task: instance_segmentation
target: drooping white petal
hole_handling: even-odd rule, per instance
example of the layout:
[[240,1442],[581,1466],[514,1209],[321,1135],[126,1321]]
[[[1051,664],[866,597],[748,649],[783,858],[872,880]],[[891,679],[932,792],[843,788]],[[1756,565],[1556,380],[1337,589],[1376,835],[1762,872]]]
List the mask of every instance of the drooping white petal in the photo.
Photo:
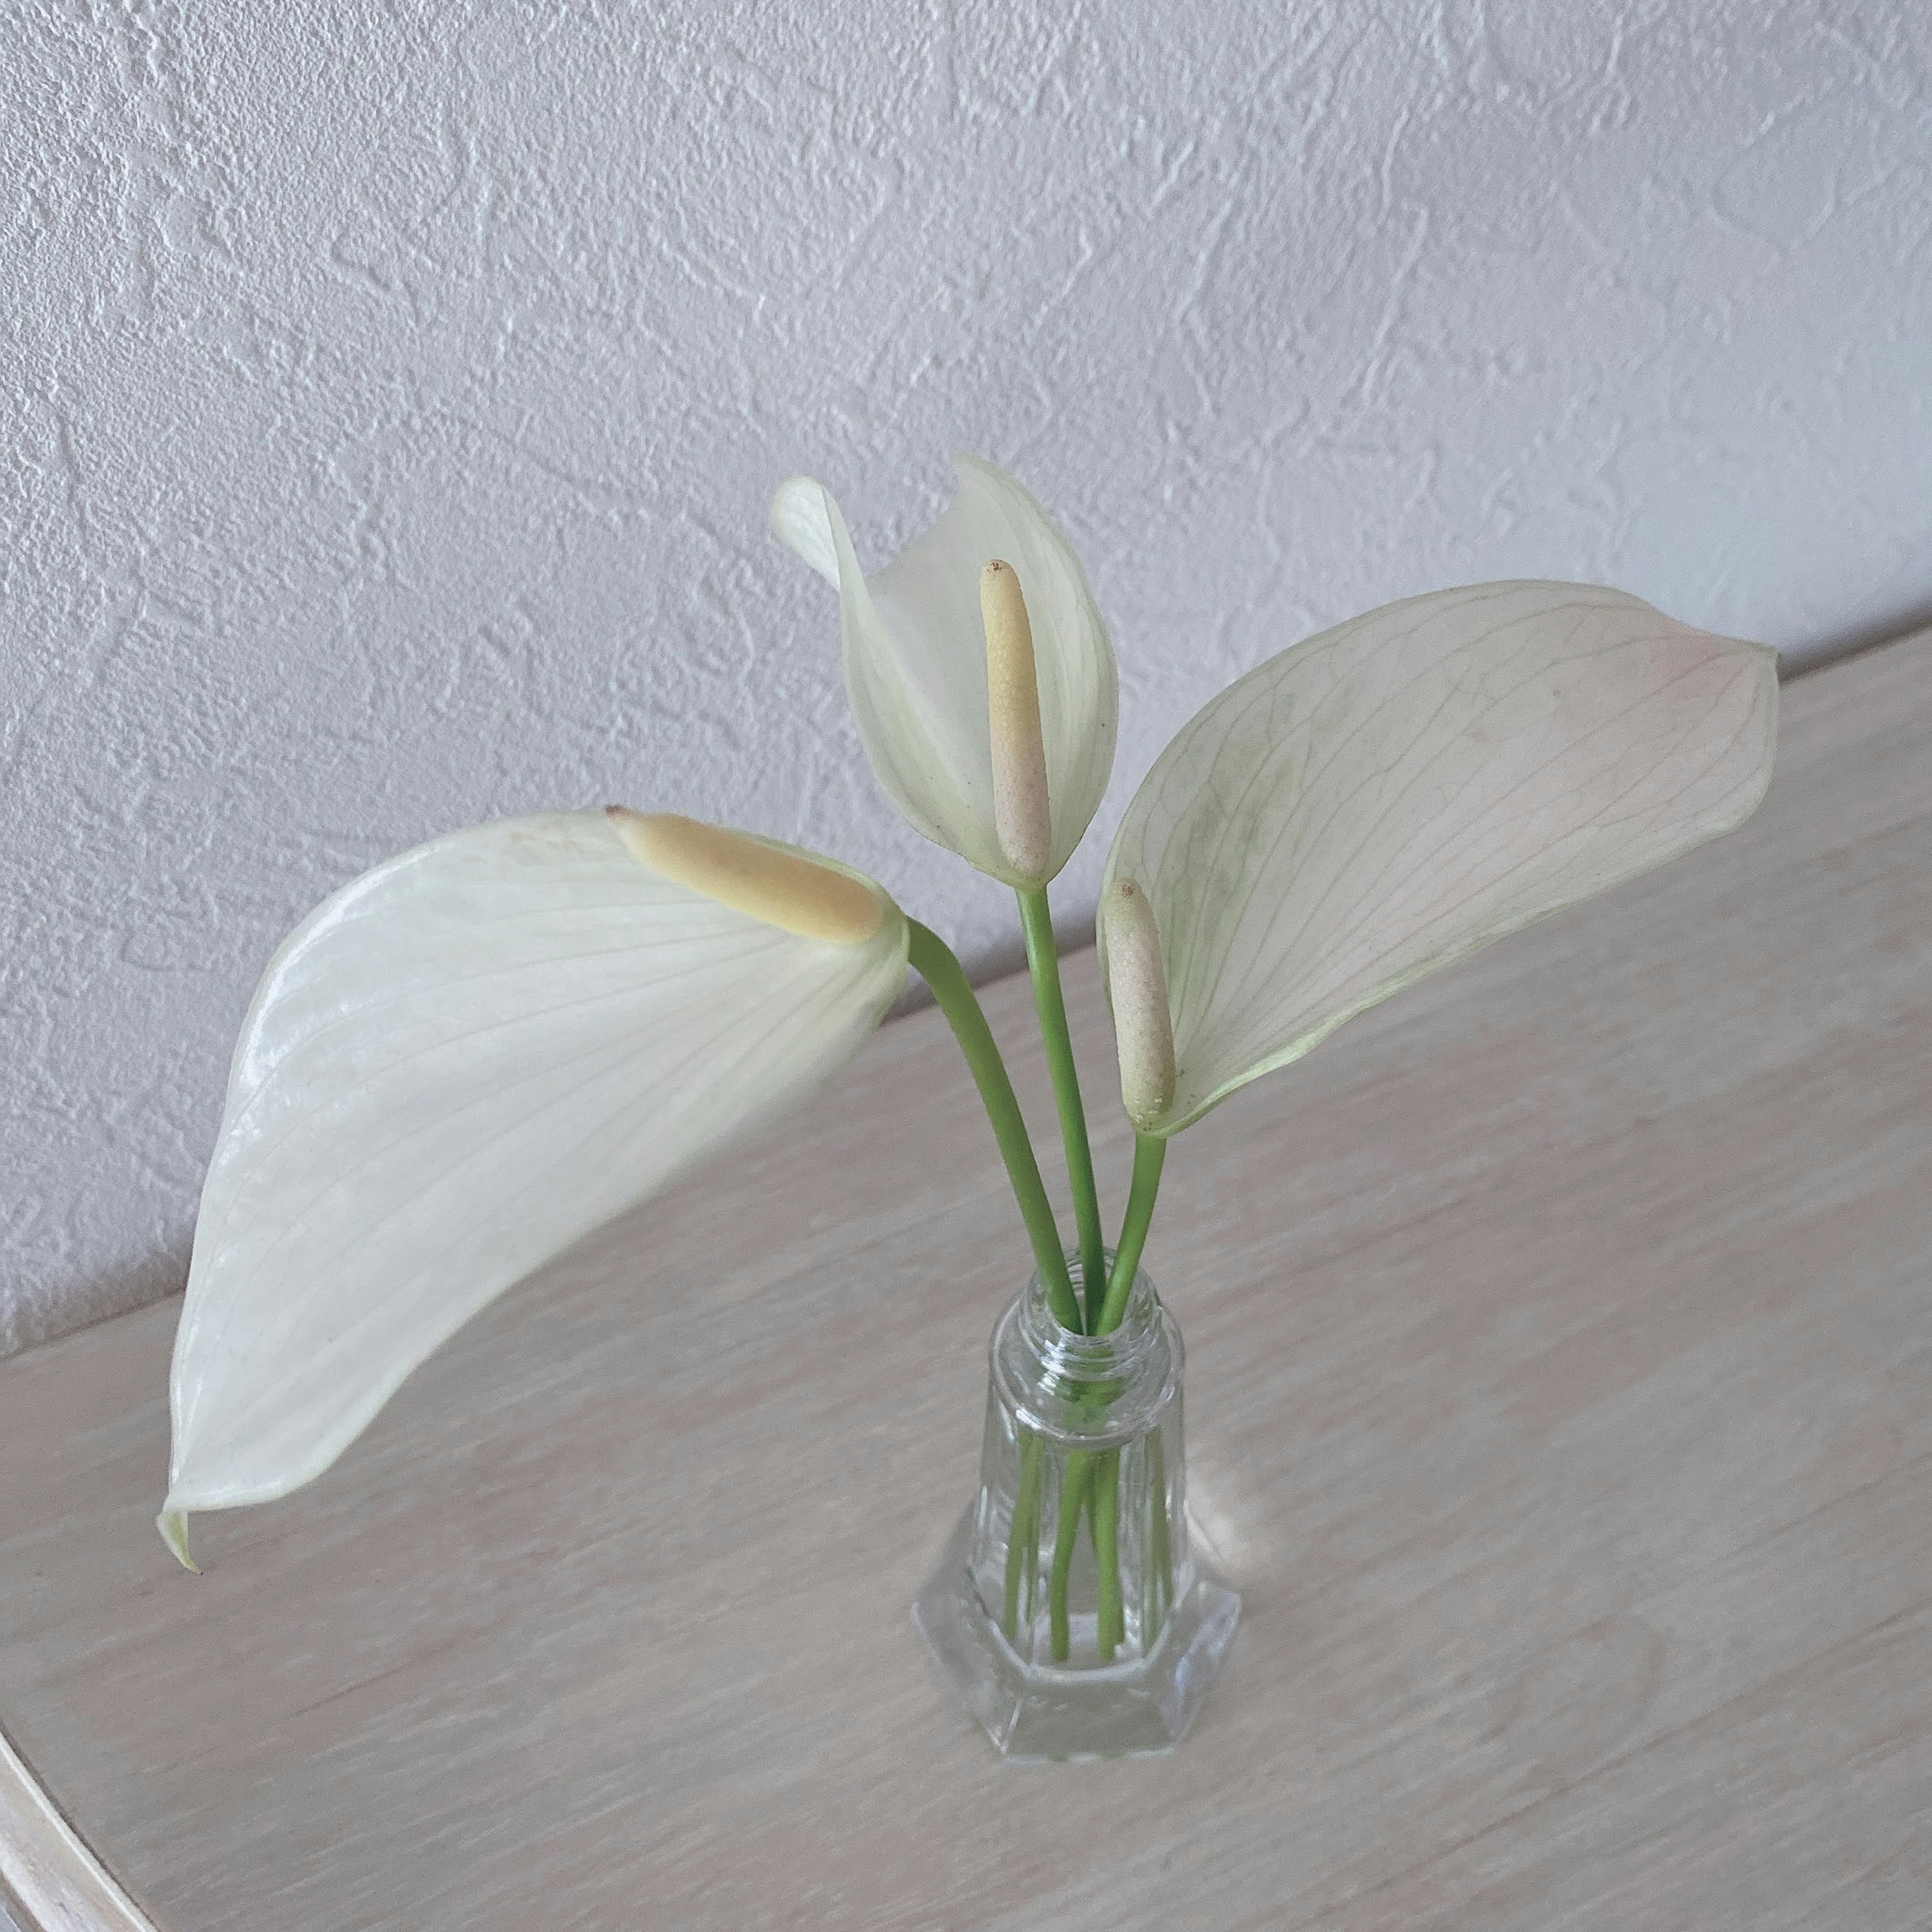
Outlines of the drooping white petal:
[[647,870],[603,813],[576,813],[490,824],[440,838],[376,868],[309,916],[272,961],[244,1024],[201,1210],[173,1364],[171,1515],[272,1498],[320,1474],[369,1422],[410,1372],[471,1315],[548,1258],[819,1084],[858,1048],[904,983],[907,923],[880,891],[886,914],[861,944],[800,937]]
[[1017,573],[1031,626],[1052,812],[1051,877],[1066,864],[1097,809],[1111,772],[1118,722],[1118,679],[1112,648],[1076,554],[1046,512],[1018,482],[980,458],[956,457],[958,493],[936,524],[868,580],[861,570],[842,514],[827,490],[806,478],[790,478],[774,497],[772,532],[839,589],[844,670],[857,731],[880,784],[914,828],[994,877],[1025,884],[1002,853],[994,827],[986,650],[980,595],[980,573],[990,560],[1005,560]]
[[1769,779],[1776,725],[1775,653],[1689,628],[1618,591],[1546,582],[1480,585],[1412,598],[1352,620],[1274,657],[1211,700],[1171,742],[1130,806],[1109,855],[1106,882],[1131,878],[1148,894],[1159,926],[1178,1070],[1174,1098],[1153,1130],[1177,1132],[1246,1081],[1300,1057],[1348,1018],[1434,970],[1736,826],[1754,808]]

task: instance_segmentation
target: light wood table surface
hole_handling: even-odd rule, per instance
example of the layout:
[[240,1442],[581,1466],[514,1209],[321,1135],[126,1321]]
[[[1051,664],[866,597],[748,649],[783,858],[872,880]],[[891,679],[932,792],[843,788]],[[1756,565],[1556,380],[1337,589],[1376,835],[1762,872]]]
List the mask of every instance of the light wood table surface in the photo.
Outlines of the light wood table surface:
[[[1186,1334],[1194,1506],[1246,1600],[1232,1660],[1194,1735],[1166,1757],[1073,1766],[1007,1768],[943,1694],[908,1606],[975,1478],[988,1328],[1026,1264],[988,1132],[936,1013],[895,1022],[810,1112],[510,1294],[422,1370],[330,1474],[282,1504],[196,1521],[202,1578],[178,1572],[155,1536],[173,1301],[0,1363],[0,1725],[76,1830],[158,1924],[180,1932],[610,1928],[1304,1928],[1335,1932],[1924,1927],[1932,1922],[1932,649],[1911,643],[1805,676],[1787,688],[1781,765],[1768,802],[1743,832],[1415,989],[1223,1107],[1177,1144],[1148,1263]],[[1068,972],[1114,1214],[1126,1154],[1090,956]],[[1056,1137],[1021,982],[988,994],[1043,1145]],[[11,1873],[27,1866],[16,1777]]]

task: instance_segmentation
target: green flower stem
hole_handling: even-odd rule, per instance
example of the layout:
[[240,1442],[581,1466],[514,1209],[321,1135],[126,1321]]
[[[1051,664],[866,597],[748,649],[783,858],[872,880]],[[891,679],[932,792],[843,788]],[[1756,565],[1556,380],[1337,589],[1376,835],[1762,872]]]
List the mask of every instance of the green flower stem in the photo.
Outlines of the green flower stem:
[[[1037,1435],[1023,1427],[1020,1432],[1018,1485],[1006,1546],[1004,1585],[1004,1630],[1010,1642],[1018,1642],[1020,1595],[1029,1570],[1036,1562],[1042,1487],[1042,1442]],[[1030,1614],[1032,1591],[1028,1590]]]
[[[1105,1300],[1092,1331],[1099,1335],[1112,1333],[1123,1320],[1154,1211],[1166,1148],[1166,1138],[1137,1132],[1130,1197]],[[1103,1454],[1095,1472],[1093,1534],[1100,1579],[1098,1633],[1100,1660],[1108,1663],[1126,1636],[1118,1558],[1118,1453]],[[1172,1560],[1168,1546],[1165,1474],[1158,1430],[1150,1442],[1150,1478],[1157,1491],[1150,1550],[1157,1590],[1164,1589],[1168,1603],[1157,1605],[1156,1616],[1143,1618],[1143,1642],[1150,1642],[1172,1598]]]
[[1137,1132],[1130,1196],[1102,1308],[1093,1332],[1102,1334],[1112,1332],[1124,1318],[1127,1300],[1138,1269],[1157,1196],[1166,1148],[1166,1138]]
[[1017,890],[1017,894],[1037,1014],[1058,1112],[1078,1234],[1086,1304],[1086,1329],[1093,1333],[1097,1295],[1103,1272],[1103,1241],[1097,1192],[1086,1120],[1070,1039],[1046,886]]
[[[1090,1477],[1084,1491],[1084,1514],[1088,1536],[1097,1557],[1100,1538],[1099,1502],[1096,1483]],[[1093,1474],[1096,1474],[1100,1458],[1096,1456]]]
[[1168,1502],[1162,1432],[1158,1427],[1151,1432],[1148,1442],[1148,1480],[1150,1498],[1149,1545],[1150,1560],[1147,1590],[1151,1611],[1143,1618],[1144,1646],[1151,1642],[1144,1633],[1158,1630],[1172,1604],[1173,1578],[1168,1525]]
[[1070,1624],[1069,1607],[1070,1575],[1090,1468],[1095,1458],[1092,1452],[1077,1450],[1068,1454],[1064,1468],[1049,1587],[1050,1646],[1052,1660],[1065,1662],[1070,1654]]
[[1174,1558],[1167,1543],[1167,1454],[1159,1430],[1155,1430],[1151,1449],[1151,1482],[1156,1501],[1154,1520],[1154,1575],[1161,1587],[1161,1602],[1154,1618],[1156,1628],[1174,1606]]
[[1078,1333],[1083,1326],[1052,1209],[1016,1096],[996,1043],[959,962],[944,942],[923,924],[910,919],[909,964],[926,980],[956,1034],[992,1125],[1054,1314],[1063,1326]]
[[1094,1462],[1090,1488],[1093,1516],[1093,1535],[1099,1580],[1096,1634],[1100,1661],[1109,1664],[1125,1634],[1118,1545],[1119,1450],[1112,1449],[1099,1455]]

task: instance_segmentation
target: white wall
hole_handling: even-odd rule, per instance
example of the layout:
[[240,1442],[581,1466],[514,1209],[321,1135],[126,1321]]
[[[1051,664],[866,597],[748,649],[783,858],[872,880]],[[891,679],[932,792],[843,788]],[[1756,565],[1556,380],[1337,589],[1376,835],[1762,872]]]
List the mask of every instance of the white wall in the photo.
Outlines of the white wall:
[[[0,1348],[177,1285],[233,1032],[274,940],[303,910],[378,856],[466,820],[613,798],[685,809],[826,845],[868,867],[983,961],[1011,930],[1001,897],[901,827],[874,792],[842,714],[829,596],[762,530],[771,484],[807,467],[838,488],[872,562],[937,511],[956,445],[1008,464],[1057,510],[1082,549],[1121,652],[1125,696],[1117,801],[1184,716],[1232,674],[1318,624],[1438,583],[1516,573],[1611,580],[1697,622],[1804,649],[1912,615],[1932,596],[1932,12],[1919,0],[1768,8],[1750,0],[1295,0],[948,6],[900,0],[585,6],[228,0],[110,5],[0,4],[0,256],[9,320],[0,351]],[[1098,834],[1063,895],[1076,920],[1098,872]]]

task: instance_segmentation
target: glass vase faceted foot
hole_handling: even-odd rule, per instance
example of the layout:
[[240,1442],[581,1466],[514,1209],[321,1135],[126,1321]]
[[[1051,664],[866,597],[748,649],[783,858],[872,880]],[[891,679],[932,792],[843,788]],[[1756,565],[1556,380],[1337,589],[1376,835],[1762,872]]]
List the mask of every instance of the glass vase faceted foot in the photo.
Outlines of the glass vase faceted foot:
[[[1186,1513],[1180,1336],[1144,1272],[1138,1276],[1120,1328],[1108,1336],[1078,1335],[1060,1324],[1038,1275],[1001,1316],[994,1330],[980,1488],[913,1606],[914,1618],[952,1690],[1004,1755],[1014,1760],[1061,1760],[1163,1750],[1178,1742],[1192,1721],[1226,1652],[1239,1616],[1239,1598],[1214,1574]],[[1082,1282],[1077,1255],[1068,1257],[1076,1286]]]

